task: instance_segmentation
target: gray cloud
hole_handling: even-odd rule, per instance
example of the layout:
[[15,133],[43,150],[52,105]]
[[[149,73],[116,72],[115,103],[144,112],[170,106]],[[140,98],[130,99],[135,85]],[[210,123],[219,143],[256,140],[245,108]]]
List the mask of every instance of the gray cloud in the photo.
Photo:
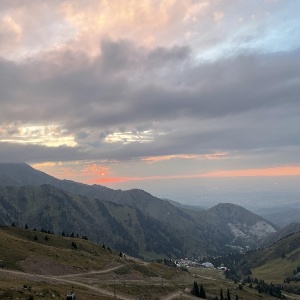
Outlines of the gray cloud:
[[78,159],[82,159],[84,155],[84,151],[78,148],[73,148],[64,146],[56,147],[50,147],[34,145],[28,145],[16,143],[6,143],[0,142],[0,163],[26,162],[45,162],[50,160],[53,161],[70,161]]
[[[21,159],[27,161],[50,160],[68,160],[93,158],[130,159],[138,157],[187,153],[209,153],[213,151],[240,151],[244,149],[268,149],[299,145],[298,129],[300,105],[299,101],[300,83],[300,50],[268,54],[259,54],[239,55],[209,63],[192,59],[190,47],[157,48],[150,51],[145,48],[135,46],[132,42],[104,40],[101,44],[101,55],[92,61],[88,60],[83,54],[70,52],[48,53],[35,60],[29,60],[25,63],[19,64],[4,60],[0,60],[0,86],[1,90],[0,105],[0,118],[2,125],[18,121],[18,126],[29,124],[59,124],[67,133],[75,136],[79,144],[77,148],[60,147],[56,149],[39,146],[0,144],[3,160]],[[136,131],[141,130],[154,130],[154,141],[146,144],[132,143],[127,145],[117,144],[106,145],[103,140],[108,134],[118,131]],[[164,132],[163,136],[158,135],[159,131]]]

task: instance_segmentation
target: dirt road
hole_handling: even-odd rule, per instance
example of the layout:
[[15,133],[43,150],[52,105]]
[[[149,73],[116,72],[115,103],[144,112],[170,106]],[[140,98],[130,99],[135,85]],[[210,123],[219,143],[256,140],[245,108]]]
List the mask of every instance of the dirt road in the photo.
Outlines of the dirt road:
[[[74,286],[79,286],[84,287],[98,293],[100,295],[110,296],[110,297],[122,300],[132,300],[135,298],[129,297],[131,298],[119,295],[114,295],[114,293],[110,291],[101,288],[71,280],[62,278],[59,276],[53,276],[39,275],[26,273],[17,271],[2,269],[0,269],[0,274],[6,274],[15,278],[20,278],[29,280],[34,281],[45,281],[49,283],[54,282],[58,282],[70,284]],[[108,272],[118,267],[116,267],[109,270],[105,270],[101,272],[107,272]],[[95,272],[99,272],[101,271],[93,271]]]

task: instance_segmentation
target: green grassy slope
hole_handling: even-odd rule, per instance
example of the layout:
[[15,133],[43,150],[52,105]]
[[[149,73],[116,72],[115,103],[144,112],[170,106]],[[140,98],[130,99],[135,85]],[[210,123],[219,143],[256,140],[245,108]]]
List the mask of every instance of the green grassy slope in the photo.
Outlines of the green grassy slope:
[[[78,271],[88,269],[102,269],[112,261],[116,256],[117,252],[112,252],[106,249],[104,249],[99,245],[77,238],[70,238],[34,231],[24,229],[5,226],[0,226],[0,259],[5,261],[5,268],[26,271],[26,268],[21,266],[21,262],[32,256],[38,256],[45,257],[49,260],[62,265],[63,266],[71,267]],[[77,249],[72,246],[72,243],[76,243]],[[118,263],[122,263],[121,259]]]
[[253,277],[262,278],[269,282],[278,283],[283,283],[285,278],[293,275],[293,271],[300,267],[300,232],[290,235],[282,239],[270,246],[255,253],[253,257],[257,257],[259,255],[259,259],[255,258],[256,262],[253,266]]

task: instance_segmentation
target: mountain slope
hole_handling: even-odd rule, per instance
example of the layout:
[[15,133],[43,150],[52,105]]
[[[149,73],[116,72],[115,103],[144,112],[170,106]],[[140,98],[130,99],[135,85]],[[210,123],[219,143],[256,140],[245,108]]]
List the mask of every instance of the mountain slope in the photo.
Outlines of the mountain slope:
[[[84,272],[86,267],[97,269],[101,269],[120,253],[113,251],[108,251],[101,246],[79,238],[69,238],[25,229],[0,225],[0,240],[1,258],[5,263],[5,269],[18,269],[26,272],[32,272],[34,268],[37,274],[41,274],[48,271],[28,263],[34,255],[37,259],[43,256],[44,264],[47,260],[57,267],[59,264],[62,268],[52,268],[49,266],[48,274],[63,274]],[[76,243],[76,249],[72,246],[72,242]],[[120,265],[124,262],[120,260]]]
[[255,214],[240,206],[234,204],[226,203],[221,203],[208,210],[207,211],[208,220],[214,220],[214,222],[218,222],[218,225],[229,231],[234,236],[233,244],[237,245],[241,244],[247,244],[251,246],[254,246],[253,242],[257,243],[258,241],[262,241],[265,237],[276,232],[278,229],[278,227],[265,220],[261,217]]
[[[27,224],[30,228],[45,229],[58,233],[86,235],[91,239],[97,242],[102,243],[136,256],[145,255],[158,255],[180,257],[190,254],[199,255],[206,252],[205,234],[209,235],[204,231],[196,231],[198,223],[188,219],[189,215],[179,211],[177,219],[175,216],[178,208],[172,207],[173,211],[169,214],[170,218],[166,222],[162,222],[139,209],[131,206],[121,205],[112,202],[89,198],[79,195],[73,195],[49,185],[39,186],[9,187],[0,187],[0,222],[5,225],[14,222],[20,226]],[[221,232],[217,232],[220,242],[216,241],[211,243],[211,248],[216,252],[220,251],[224,237]],[[182,222],[178,222],[180,213]],[[175,217],[176,222],[172,222]]]
[[66,180],[60,180],[41,172],[37,171],[25,164],[0,164],[0,185],[10,185],[16,187],[2,187],[0,195],[0,222],[6,224],[16,222],[23,226],[26,222],[35,227],[43,227],[57,232],[64,231],[68,233],[75,232],[81,235],[87,235],[95,241],[105,243],[109,242],[116,248],[137,255],[146,255],[146,257],[167,256],[181,257],[186,256],[212,255],[232,251],[227,245],[243,247],[257,245],[261,238],[269,235],[271,231],[276,231],[275,227],[258,216],[242,208],[228,204],[219,205],[206,211],[191,210],[174,206],[167,201],[157,198],[142,190],[135,189],[127,191],[115,190],[96,185],[91,186]]
[[292,223],[278,230],[278,231],[266,237],[263,242],[264,245],[270,245],[282,239],[287,236],[292,235],[296,233],[300,232],[300,223]]
[[295,271],[300,265],[300,232],[284,237],[268,247],[261,248],[255,251],[251,251],[245,254],[245,255],[240,261],[236,261],[235,268],[238,270],[242,270],[244,274],[249,274],[248,270],[251,270],[253,278],[263,279],[269,283],[273,283],[282,284],[287,277],[295,275]]
[[87,198],[79,195],[72,195],[49,185],[43,185],[36,187],[29,186],[19,187],[0,187],[0,222],[3,224],[10,224],[13,222],[20,226],[27,224],[31,228],[43,229],[60,233],[64,232],[67,236],[73,234],[81,236],[88,236],[91,240],[108,245],[112,247],[126,252],[126,253],[138,256],[148,252],[161,253],[171,256],[182,256],[182,244],[177,236],[181,232],[172,232],[169,228],[158,221],[150,217],[144,216],[141,211],[128,206],[123,206],[110,202]]

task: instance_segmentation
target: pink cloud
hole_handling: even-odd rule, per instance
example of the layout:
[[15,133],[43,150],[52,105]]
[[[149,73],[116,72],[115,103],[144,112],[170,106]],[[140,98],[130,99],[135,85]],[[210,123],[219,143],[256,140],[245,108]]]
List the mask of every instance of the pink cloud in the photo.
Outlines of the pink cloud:
[[210,178],[233,177],[275,177],[296,176],[300,176],[300,166],[283,166],[279,167],[270,168],[254,169],[232,170],[223,170],[211,172],[200,174],[195,174],[173,175],[158,176],[134,177],[123,177],[101,178],[92,179],[88,182],[93,183],[101,183],[99,184],[108,183],[124,182],[135,181],[140,181],[172,179],[181,179]]

